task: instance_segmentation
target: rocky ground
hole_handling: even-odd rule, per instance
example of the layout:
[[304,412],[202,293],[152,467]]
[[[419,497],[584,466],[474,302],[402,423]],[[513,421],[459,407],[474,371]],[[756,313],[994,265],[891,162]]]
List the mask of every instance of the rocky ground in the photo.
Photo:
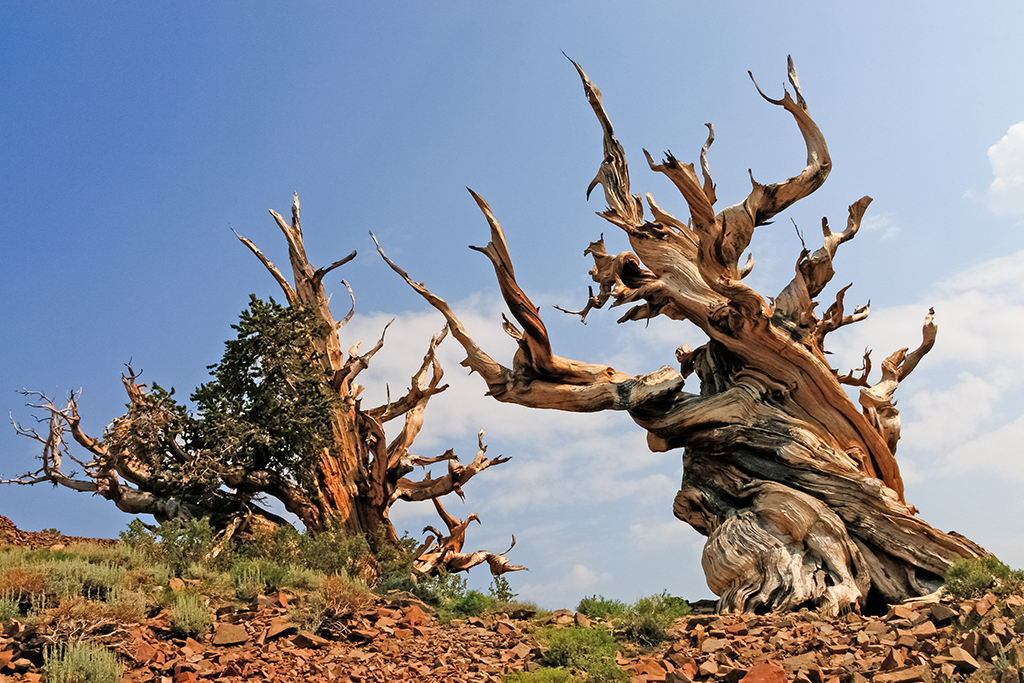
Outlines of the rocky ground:
[[[891,608],[885,616],[869,617],[852,613],[829,620],[810,610],[785,615],[695,614],[677,621],[658,650],[644,652],[627,647],[618,655],[618,665],[631,672],[634,682],[825,683],[911,683],[917,681],[990,681],[1023,683],[1019,672],[1024,666],[1024,596],[988,596],[956,603],[935,596]],[[125,680],[164,683],[255,680],[276,683],[311,680],[350,683],[500,681],[503,673],[536,669],[541,665],[542,649],[531,634],[540,625],[606,627],[564,609],[540,619],[495,616],[452,621],[451,625],[439,625],[427,607],[408,594],[396,594],[348,618],[336,628],[331,640],[301,630],[288,616],[294,597],[284,593],[260,598],[247,608],[222,607],[212,633],[200,641],[171,637],[169,613],[163,611],[129,631],[117,633],[116,644],[128,666]],[[52,640],[44,627],[31,627],[15,622],[0,633],[0,683],[41,681],[42,649]]]

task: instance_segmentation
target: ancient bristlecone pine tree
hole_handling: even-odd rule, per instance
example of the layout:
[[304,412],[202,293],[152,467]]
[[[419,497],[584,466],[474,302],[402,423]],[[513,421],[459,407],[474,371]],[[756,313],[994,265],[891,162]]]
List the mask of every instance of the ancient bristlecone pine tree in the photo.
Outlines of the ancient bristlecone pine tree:
[[[410,449],[423,424],[424,411],[430,398],[446,389],[436,351],[448,329],[433,338],[406,394],[379,407],[363,409],[359,397],[363,389],[355,379],[384,344],[383,335],[374,347],[360,355],[358,342],[345,354],[338,332],[352,318],[354,307],[341,322],[333,318],[323,283],[324,276],[357,256],[355,252],[323,268],[312,268],[306,255],[296,195],[290,222],[275,211],[270,212],[288,243],[292,282],[247,238],[238,236],[278,282],[295,320],[264,334],[289,337],[300,322],[307,333],[249,359],[266,374],[281,362],[289,344],[301,347],[290,354],[299,367],[290,372],[307,378],[300,391],[287,375],[279,382],[277,395],[263,397],[282,407],[263,417],[283,422],[285,436],[302,426],[296,416],[286,414],[289,406],[307,406],[311,400],[302,393],[315,395],[325,413],[320,430],[309,442],[294,445],[302,454],[296,458],[286,447],[256,443],[261,459],[246,455],[246,441],[274,441],[261,424],[246,433],[222,428],[246,406],[233,405],[225,411],[196,422],[165,391],[149,391],[130,367],[123,380],[130,401],[128,413],[114,420],[101,440],[84,433],[74,394],[63,408],[39,392],[24,392],[38,399],[29,405],[45,411],[46,432],[15,425],[18,432],[41,443],[40,469],[0,483],[32,485],[45,482],[105,497],[128,514],[151,514],[158,520],[207,518],[225,539],[256,524],[288,523],[259,505],[260,496],[275,497],[314,534],[338,522],[351,535],[383,533],[385,539],[398,540],[387,513],[395,502],[434,500],[449,533],[436,532],[422,545],[416,567],[425,574],[444,567],[457,572],[487,561],[495,575],[523,568],[509,565],[504,556],[488,552],[462,553],[466,524],[448,514],[437,499],[453,492],[462,497],[462,487],[475,475],[510,458],[487,458],[481,431],[478,452],[471,462],[463,466],[452,450],[434,458],[414,455]],[[447,463],[446,473],[434,479],[428,471],[421,480],[407,478],[416,469],[437,463]],[[383,425],[402,417],[401,431],[388,443]],[[73,455],[66,437],[68,433],[87,454],[85,458]],[[80,472],[66,472],[69,459]],[[236,374],[247,375],[245,366]]]
[[[537,309],[517,283],[503,230],[482,198],[472,193],[490,225],[491,241],[482,251],[493,263],[501,292],[518,326],[506,320],[503,327],[519,344],[511,368],[497,363],[475,343],[448,305],[388,260],[389,265],[442,314],[469,356],[464,364],[481,375],[494,399],[526,406],[580,412],[623,409],[648,432],[647,443],[655,453],[683,448],[683,475],[673,513],[707,537],[701,564],[723,611],[786,610],[812,604],[833,612],[846,606],[897,602],[936,590],[948,567],[959,557],[985,555],[985,550],[959,535],[939,532],[915,516],[917,510],[905,502],[900,472],[894,456],[900,429],[892,394],[933,344],[936,330],[930,311],[924,320],[924,341],[916,351],[899,350],[883,361],[881,381],[868,384],[869,358],[860,371],[842,375],[829,365],[824,349],[825,335],[868,316],[867,305],[847,313],[841,289],[822,318],[815,314],[815,300],[833,276],[832,261],[839,245],[855,237],[870,197],[851,204],[846,228],[837,234],[823,221],[824,246],[798,256],[794,278],[775,299],[766,299],[742,282],[753,262],[738,263],[756,228],[823,184],[832,165],[823,135],[810,116],[791,60],[788,76],[794,93],[766,101],[784,108],[795,120],[808,148],[806,168],[788,180],[766,186],[752,180],[753,189],[742,202],[719,211],[707,160],[713,127],[700,154],[701,180],[692,165],[680,163],[670,154],[659,164],[645,151],[651,169],[666,175],[684,196],[691,215],[686,223],[663,211],[647,193],[650,218],[645,218],[641,196],[632,194],[625,156],[603,107],[601,93],[576,64],[587,97],[603,129],[604,159],[587,193],[601,184],[609,208],[598,214],[627,233],[633,251],[611,256],[600,239],[585,250],[596,262],[590,273],[599,287],[579,316],[604,305],[635,304],[618,322],[663,316],[696,324],[710,339],[696,350],[682,345],[675,354],[680,365],[637,376],[556,356]],[[842,384],[860,386],[860,409],[847,397]],[[684,391],[684,380],[694,373],[699,380],[699,393]]]

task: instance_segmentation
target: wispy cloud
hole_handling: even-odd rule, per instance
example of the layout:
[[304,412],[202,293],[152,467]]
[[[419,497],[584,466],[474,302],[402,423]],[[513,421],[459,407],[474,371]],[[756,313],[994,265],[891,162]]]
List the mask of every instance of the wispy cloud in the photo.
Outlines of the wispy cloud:
[[892,239],[899,235],[902,229],[894,213],[890,212],[876,213],[873,214],[869,212],[863,219],[861,228],[865,231],[875,233],[884,241]]
[[986,471],[1009,477],[1024,477],[1024,450],[1019,446],[1024,422],[1024,347],[1017,341],[1024,337],[1024,285],[1019,276],[1024,250],[968,268],[935,285],[921,304],[874,310],[868,320],[850,329],[848,334],[836,333],[835,357],[841,368],[856,366],[863,347],[873,347],[875,366],[886,356],[900,347],[915,348],[920,342],[920,325],[927,307],[934,306],[939,327],[937,343],[912,376],[898,389],[896,397],[903,419],[900,453],[909,456],[908,479],[954,476],[970,471]]
[[988,150],[988,156],[992,169],[994,178],[988,190],[988,200],[990,208],[998,215],[1024,215],[1024,121],[1011,126],[1003,137]]

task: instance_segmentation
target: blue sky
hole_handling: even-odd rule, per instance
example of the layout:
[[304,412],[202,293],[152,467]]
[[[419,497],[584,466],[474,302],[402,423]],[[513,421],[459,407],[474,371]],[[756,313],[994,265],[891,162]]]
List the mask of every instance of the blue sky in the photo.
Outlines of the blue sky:
[[[775,182],[802,169],[804,150],[792,120],[757,96],[746,71],[771,95],[781,95],[787,54],[793,54],[811,112],[827,138],[835,168],[825,186],[755,235],[753,285],[772,296],[788,282],[800,247],[793,222],[813,244],[822,215],[841,226],[848,205],[866,193],[875,198],[860,235],[840,249],[834,288],[853,282],[847,301],[872,301],[871,319],[830,337],[838,367],[855,367],[866,345],[878,360],[900,346],[917,346],[924,312],[936,307],[938,345],[896,395],[905,420],[899,453],[909,499],[932,525],[965,533],[1016,567],[1024,566],[1024,503],[1024,344],[1024,105],[1021,3],[630,3],[110,3],[8,2],[0,10],[0,206],[3,210],[0,407],[27,422],[21,387],[62,394],[80,389],[84,427],[96,436],[124,409],[120,373],[125,362],[185,396],[205,379],[249,294],[280,297],[276,284],[230,231],[250,237],[276,262],[286,261],[284,244],[266,209],[287,212],[293,191],[300,193],[308,252],[321,265],[357,249],[361,254],[329,283],[343,315],[349,301],[341,277],[355,288],[358,315],[342,333],[343,346],[374,343],[387,319],[397,319],[365,380],[367,404],[404,387],[441,320],[381,263],[366,232],[373,230],[393,259],[453,305],[478,341],[499,360],[512,357],[489,264],[465,246],[487,242],[487,226],[464,187],[484,195],[506,230],[520,282],[544,311],[557,353],[638,374],[672,362],[676,345],[701,341],[688,325],[615,326],[613,314],[594,313],[585,327],[548,305],[580,306],[590,279],[583,249],[603,231],[611,251],[629,247],[583,195],[601,160],[600,131],[564,51],[596,82],[631,163],[634,192],[649,192],[669,211],[685,216],[685,205],[665,179],[647,170],[641,148],[695,162],[709,121],[717,127],[710,160],[721,207],[743,199],[749,189],[748,168],[760,182]],[[474,479],[455,514],[480,513],[467,544],[501,551],[516,533],[511,559],[532,569],[510,577],[514,590],[549,607],[571,606],[593,592],[628,601],[663,589],[690,598],[710,597],[700,567],[701,537],[670,515],[680,473],[680,453],[650,454],[641,431],[622,415],[569,415],[504,406],[485,398],[478,378],[465,378],[458,347],[449,341],[442,347],[450,390],[432,401],[418,447],[425,456],[450,448],[472,458],[479,428],[492,450],[513,460]],[[105,501],[47,487],[0,487],[0,512],[28,530],[54,526],[74,535],[115,535],[130,519]],[[0,429],[0,478],[33,468],[34,443]],[[432,510],[398,505],[393,515],[401,531],[435,523]]]

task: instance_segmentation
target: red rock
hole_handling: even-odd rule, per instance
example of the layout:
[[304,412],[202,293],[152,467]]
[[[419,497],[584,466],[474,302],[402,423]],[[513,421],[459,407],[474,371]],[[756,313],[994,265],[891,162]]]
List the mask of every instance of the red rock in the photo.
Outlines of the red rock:
[[886,657],[880,665],[879,670],[883,672],[903,668],[905,664],[905,659],[901,650],[893,648],[888,652]]
[[718,673],[719,665],[713,660],[708,660],[701,663],[698,670],[698,675],[705,676],[714,676]]
[[190,671],[181,671],[174,676],[173,683],[198,683],[198,678],[194,672]]
[[219,623],[217,625],[211,641],[214,645],[221,646],[226,646],[242,644],[249,640],[249,636],[245,628],[239,624]]
[[935,624],[931,621],[925,621],[911,629],[912,634],[919,637],[925,637],[933,635],[938,630]]
[[803,654],[790,657],[783,660],[783,665],[787,672],[794,673],[800,670],[804,670],[818,666],[817,655],[812,651]]
[[430,617],[420,608],[416,604],[411,604],[404,609],[404,615],[402,619],[403,623],[409,626],[418,626],[430,624]]
[[773,659],[754,665],[739,682],[741,683],[787,683],[788,679],[786,672],[782,665]]
[[6,668],[13,658],[14,652],[13,650],[6,650],[4,651],[0,651],[0,670]]
[[965,649],[958,647],[950,647],[947,655],[937,656],[932,661],[939,664],[948,663],[953,665],[957,671],[970,673],[981,667],[976,659],[969,654]]
[[886,617],[886,621],[893,619],[904,619],[913,620],[917,615],[917,610],[910,606],[902,604],[892,606],[889,613]]
[[666,674],[665,683],[693,683],[693,679],[690,677],[678,671],[674,671]]
[[291,639],[294,646],[299,648],[318,649],[326,647],[330,645],[330,641],[306,631],[301,631]]
[[872,679],[872,683],[914,683],[918,682],[931,683],[933,679],[930,667],[927,665],[920,665],[918,666],[905,668],[885,673],[877,673]]
[[930,618],[940,625],[944,625],[950,623],[958,616],[957,612],[947,606],[940,603],[935,603],[930,606]]

